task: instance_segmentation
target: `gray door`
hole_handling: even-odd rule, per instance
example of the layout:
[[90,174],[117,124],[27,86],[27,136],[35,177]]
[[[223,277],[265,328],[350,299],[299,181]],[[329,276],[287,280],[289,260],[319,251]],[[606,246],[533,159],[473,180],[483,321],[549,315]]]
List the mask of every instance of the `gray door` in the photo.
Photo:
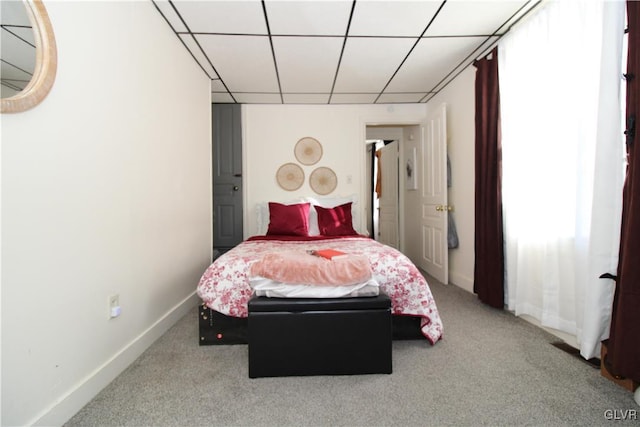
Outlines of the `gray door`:
[[213,247],[223,252],[239,244],[243,238],[242,173],[242,143],[241,112],[240,105],[234,104],[212,104],[212,116],[213,130],[212,134],[213,176]]

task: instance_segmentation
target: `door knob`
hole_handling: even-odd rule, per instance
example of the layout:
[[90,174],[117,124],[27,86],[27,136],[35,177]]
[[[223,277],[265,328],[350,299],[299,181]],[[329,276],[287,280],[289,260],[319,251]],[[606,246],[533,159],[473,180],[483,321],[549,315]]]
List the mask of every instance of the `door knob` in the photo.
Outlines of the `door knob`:
[[441,205],[437,205],[435,209],[437,210],[435,211],[441,211],[443,210],[443,206]]
[[239,187],[234,185],[233,187],[233,191],[238,191],[239,189]]

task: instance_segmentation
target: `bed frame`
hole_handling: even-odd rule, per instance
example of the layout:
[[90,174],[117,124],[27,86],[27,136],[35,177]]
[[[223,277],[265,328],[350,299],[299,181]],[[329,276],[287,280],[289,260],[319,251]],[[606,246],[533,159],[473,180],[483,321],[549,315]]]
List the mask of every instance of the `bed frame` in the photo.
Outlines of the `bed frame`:
[[[244,344],[248,344],[248,319],[227,316],[212,309],[203,304],[199,305],[199,345],[223,345]],[[420,330],[420,317],[392,315],[392,336],[393,340],[425,339]]]

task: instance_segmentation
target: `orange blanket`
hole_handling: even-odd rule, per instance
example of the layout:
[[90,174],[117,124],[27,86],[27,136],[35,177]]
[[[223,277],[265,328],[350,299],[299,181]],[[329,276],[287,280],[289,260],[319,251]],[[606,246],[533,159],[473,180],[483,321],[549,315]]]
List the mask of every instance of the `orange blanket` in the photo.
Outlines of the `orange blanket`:
[[258,276],[288,284],[299,284],[325,286],[342,286],[359,284],[371,279],[372,275],[370,264],[367,258],[362,255],[350,255],[344,258],[329,260],[300,251],[286,251],[265,254],[261,259],[251,265],[250,276]]

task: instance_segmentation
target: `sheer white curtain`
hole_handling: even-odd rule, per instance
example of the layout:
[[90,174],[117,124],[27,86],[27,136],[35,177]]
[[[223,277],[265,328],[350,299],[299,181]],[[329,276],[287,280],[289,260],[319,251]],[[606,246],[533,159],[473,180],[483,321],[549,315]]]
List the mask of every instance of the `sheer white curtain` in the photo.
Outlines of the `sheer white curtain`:
[[600,341],[608,336],[614,281],[599,279],[601,273],[616,271],[620,226],[624,157],[621,122],[621,44],[624,28],[624,1],[590,1],[552,1],[512,31],[499,44],[499,72],[503,167],[503,202],[505,229],[506,303],[516,315],[529,314],[545,325],[576,336],[584,358],[598,356]]

